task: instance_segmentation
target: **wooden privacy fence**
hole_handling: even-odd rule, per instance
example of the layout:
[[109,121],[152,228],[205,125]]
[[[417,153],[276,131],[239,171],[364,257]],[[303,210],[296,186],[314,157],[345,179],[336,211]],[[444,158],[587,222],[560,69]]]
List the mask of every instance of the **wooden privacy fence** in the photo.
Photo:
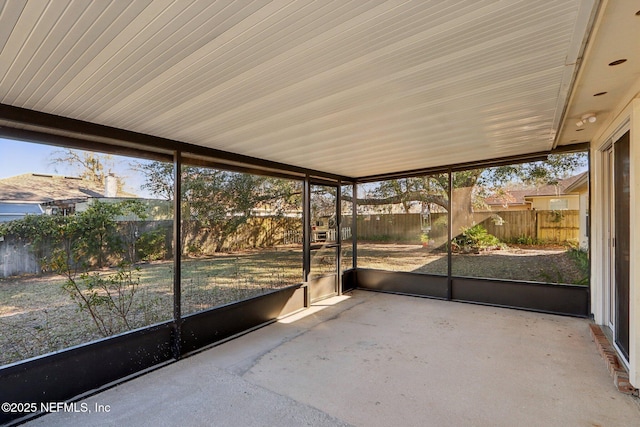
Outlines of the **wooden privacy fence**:
[[[580,211],[505,211],[473,213],[473,222],[483,225],[489,233],[494,235],[504,242],[567,242],[579,240]],[[266,247],[282,244],[302,244],[302,223],[300,218],[268,217],[253,217],[240,227],[225,241],[223,250],[229,250]],[[420,214],[374,214],[357,216],[357,239],[362,241],[403,242],[417,244],[421,243],[422,221]],[[0,277],[29,273],[40,273],[40,259],[48,255],[51,248],[45,248],[36,253],[30,244],[10,236],[4,236],[0,243]],[[187,227],[183,235],[183,250],[188,253],[191,247],[197,248],[197,253],[208,254],[214,252],[217,241],[208,234],[208,230],[195,223]],[[165,234],[164,258],[169,259],[172,255],[172,221],[127,222],[134,225],[137,233],[160,229]],[[429,239],[441,242],[447,241],[447,213],[432,213],[430,223]],[[344,240],[351,238],[351,229],[345,224],[342,231]],[[344,220],[347,224],[351,217],[345,216]]]
[[506,242],[522,241],[541,242],[554,242],[558,243],[569,242],[577,242],[579,237],[580,212],[575,210],[551,211],[531,210],[525,211],[504,211],[492,213],[474,213],[474,221],[483,225],[489,233]]
[[[61,248],[60,244],[56,245],[47,240],[35,245],[28,240],[19,238],[13,235],[0,236],[0,278],[26,274],[41,274],[44,270],[43,259],[50,258],[56,247]],[[136,252],[137,238],[147,232],[154,231],[159,233],[160,238],[158,242],[160,254],[158,259],[170,259],[172,255],[172,221],[164,220],[157,221],[122,221],[118,223],[118,234],[123,241],[124,251],[124,256],[127,261],[138,261]],[[115,259],[106,253],[109,262],[119,262],[121,259]]]
[[19,239],[12,236],[3,236],[0,240],[0,277],[4,278],[15,275],[28,274],[36,274],[41,272],[40,265],[38,256],[32,252],[32,246],[26,244]]
[[420,214],[377,214],[373,215],[357,215],[357,240],[374,241],[399,240],[404,241],[419,238],[421,231],[421,219]]
[[570,211],[538,211],[537,231],[538,239],[545,241],[563,242],[567,241],[578,242],[580,238],[580,211],[574,210]]
[[516,239],[529,239],[532,241],[538,240],[537,223],[538,213],[542,211],[525,210],[527,211],[503,211],[492,213],[483,212],[479,213],[474,213],[474,221],[479,224],[485,227],[489,233],[495,236],[500,240],[504,242],[514,241]]
[[[473,214],[473,223],[480,224],[486,228],[488,232],[504,242],[573,242],[579,240],[580,213],[578,210],[550,211],[523,210],[519,211],[478,212]],[[360,241],[402,241],[419,243],[422,231],[421,214],[384,214],[358,215],[357,222],[357,236]],[[428,237],[437,241],[446,240],[447,232],[447,213],[433,213],[431,217],[431,230]],[[454,230],[454,236],[461,231]]]

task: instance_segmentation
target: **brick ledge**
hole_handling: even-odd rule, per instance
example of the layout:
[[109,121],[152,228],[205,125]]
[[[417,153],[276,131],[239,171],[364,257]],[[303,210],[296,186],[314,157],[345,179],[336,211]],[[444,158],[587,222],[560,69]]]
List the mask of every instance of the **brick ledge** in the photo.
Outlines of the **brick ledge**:
[[616,387],[621,393],[632,395],[638,397],[639,395],[639,390],[631,385],[629,381],[629,377],[625,367],[621,364],[616,352],[599,325],[594,324],[590,324],[591,335],[595,342],[599,352],[603,358]]

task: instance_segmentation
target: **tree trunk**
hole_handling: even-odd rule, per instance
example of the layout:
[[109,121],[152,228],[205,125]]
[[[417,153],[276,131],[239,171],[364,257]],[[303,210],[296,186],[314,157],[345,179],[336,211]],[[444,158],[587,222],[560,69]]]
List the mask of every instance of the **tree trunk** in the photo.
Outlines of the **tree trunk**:
[[472,196],[473,187],[463,187],[459,188],[454,188],[453,191],[452,215],[453,221],[452,233],[454,238],[461,234],[463,227],[471,227],[473,225],[473,219]]

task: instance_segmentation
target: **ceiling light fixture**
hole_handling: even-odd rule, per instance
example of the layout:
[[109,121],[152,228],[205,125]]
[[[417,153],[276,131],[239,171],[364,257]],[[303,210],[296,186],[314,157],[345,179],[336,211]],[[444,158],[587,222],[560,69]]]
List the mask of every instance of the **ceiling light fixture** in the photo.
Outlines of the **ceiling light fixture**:
[[595,114],[593,113],[589,113],[582,115],[582,116],[580,120],[576,122],[576,127],[580,127],[587,123],[595,123],[597,119]]

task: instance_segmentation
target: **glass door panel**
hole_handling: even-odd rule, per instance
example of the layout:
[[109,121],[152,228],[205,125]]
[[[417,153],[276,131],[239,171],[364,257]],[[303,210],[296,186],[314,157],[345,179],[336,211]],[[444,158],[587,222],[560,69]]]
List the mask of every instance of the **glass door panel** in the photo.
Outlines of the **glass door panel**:
[[311,185],[311,245],[337,243],[337,238],[336,228],[337,222],[337,187],[324,185]]
[[630,329],[629,318],[630,296],[630,186],[630,135],[628,131],[622,138],[614,143],[614,162],[615,238],[615,342],[625,358],[629,361]]
[[310,268],[308,280],[312,302],[336,294],[338,290],[338,263],[340,246],[338,233],[337,196],[338,186],[313,184],[310,187],[310,229],[311,233],[310,244]]

